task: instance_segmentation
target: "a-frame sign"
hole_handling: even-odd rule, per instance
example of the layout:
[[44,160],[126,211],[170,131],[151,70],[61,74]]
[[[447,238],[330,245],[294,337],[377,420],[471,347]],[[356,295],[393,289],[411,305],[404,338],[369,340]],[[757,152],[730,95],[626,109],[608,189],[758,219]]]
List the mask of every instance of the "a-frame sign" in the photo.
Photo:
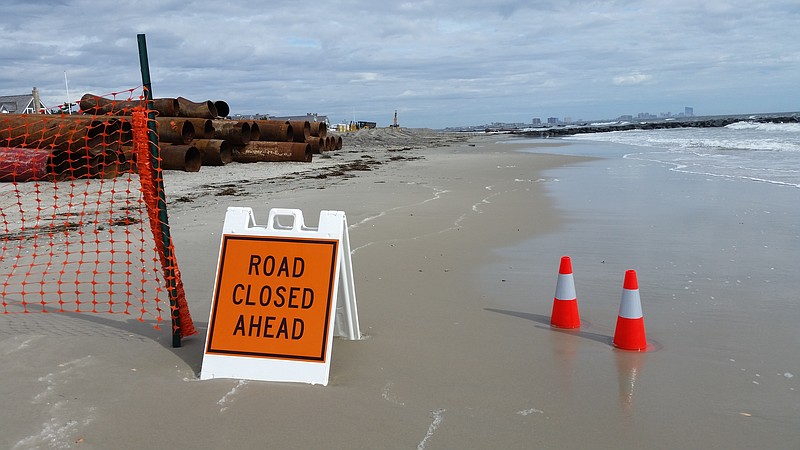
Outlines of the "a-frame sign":
[[267,226],[256,225],[252,209],[245,207],[228,207],[224,224],[200,379],[205,380],[215,378],[232,378],[271,381],[298,382],[327,385],[329,377],[332,342],[334,335],[353,340],[360,339],[360,334],[346,217],[343,211],[321,211],[317,228],[306,227],[301,210],[293,209],[270,209]]

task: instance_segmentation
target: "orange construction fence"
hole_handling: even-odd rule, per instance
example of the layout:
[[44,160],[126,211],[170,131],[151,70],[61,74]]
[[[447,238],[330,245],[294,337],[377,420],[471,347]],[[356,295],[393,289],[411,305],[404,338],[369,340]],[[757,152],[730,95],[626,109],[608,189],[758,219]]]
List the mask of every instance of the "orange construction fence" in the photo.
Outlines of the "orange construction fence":
[[0,292],[2,313],[67,312],[129,314],[158,328],[166,315],[171,319],[173,336],[187,336],[195,334],[169,233],[157,134],[149,131],[148,121],[152,119],[141,87],[97,98],[96,104],[120,106],[85,110],[78,114],[0,114]]

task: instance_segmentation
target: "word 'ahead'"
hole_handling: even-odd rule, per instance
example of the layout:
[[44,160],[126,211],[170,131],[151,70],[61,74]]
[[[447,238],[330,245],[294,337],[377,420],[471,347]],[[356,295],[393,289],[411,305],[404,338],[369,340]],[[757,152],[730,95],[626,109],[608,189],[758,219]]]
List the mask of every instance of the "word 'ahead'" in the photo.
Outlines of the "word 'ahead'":
[[207,353],[239,356],[325,362],[338,253],[338,239],[223,235],[222,245],[206,349]]

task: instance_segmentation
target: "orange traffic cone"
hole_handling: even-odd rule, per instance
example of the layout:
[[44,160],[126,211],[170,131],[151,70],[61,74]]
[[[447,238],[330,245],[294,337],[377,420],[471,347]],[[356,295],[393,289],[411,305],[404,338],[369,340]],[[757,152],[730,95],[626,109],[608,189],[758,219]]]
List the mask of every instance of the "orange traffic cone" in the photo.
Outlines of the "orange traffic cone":
[[551,319],[551,326],[559,328],[573,329],[580,328],[580,320],[572,269],[571,261],[569,256],[563,256],[561,260],[555,295],[553,305]]
[[625,274],[622,296],[613,343],[617,347],[625,350],[642,351],[646,350],[647,346],[646,336],[636,273],[634,270],[628,270]]

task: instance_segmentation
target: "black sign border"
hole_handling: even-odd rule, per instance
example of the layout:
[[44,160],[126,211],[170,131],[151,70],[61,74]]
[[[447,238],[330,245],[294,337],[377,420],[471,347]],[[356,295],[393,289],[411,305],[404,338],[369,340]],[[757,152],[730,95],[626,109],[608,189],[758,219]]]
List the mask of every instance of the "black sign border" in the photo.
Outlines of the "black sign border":
[[[331,324],[331,305],[333,297],[334,285],[337,273],[338,239],[321,239],[297,237],[286,237],[243,235],[231,235],[227,234],[222,237],[219,266],[217,272],[216,287],[212,301],[212,312],[209,325],[208,341],[206,345],[206,353],[213,354],[289,360],[320,362],[326,362],[327,341]],[[213,339],[215,323],[223,271],[225,251],[230,240],[257,241],[265,241],[287,243],[295,243],[325,245],[331,245],[331,272],[329,276],[328,296],[326,300],[325,323],[322,344],[319,356],[289,355],[282,353],[240,351],[224,349],[214,349],[213,344]]]

